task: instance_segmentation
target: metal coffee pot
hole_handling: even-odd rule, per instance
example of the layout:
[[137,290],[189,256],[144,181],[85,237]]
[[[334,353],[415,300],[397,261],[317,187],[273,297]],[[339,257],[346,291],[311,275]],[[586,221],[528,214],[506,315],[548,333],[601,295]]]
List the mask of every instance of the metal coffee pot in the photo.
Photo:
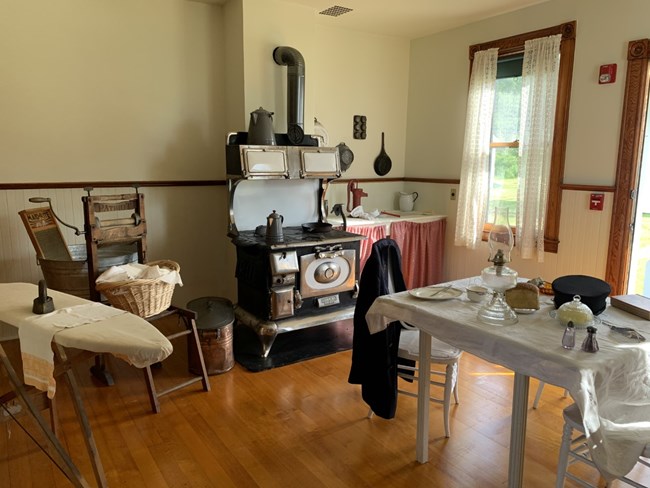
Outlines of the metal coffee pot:
[[274,210],[267,218],[266,239],[270,241],[283,241],[283,231],[282,226],[284,218]]
[[250,121],[248,131],[248,144],[255,145],[276,145],[275,135],[273,125],[273,114],[260,107],[260,108],[250,113]]

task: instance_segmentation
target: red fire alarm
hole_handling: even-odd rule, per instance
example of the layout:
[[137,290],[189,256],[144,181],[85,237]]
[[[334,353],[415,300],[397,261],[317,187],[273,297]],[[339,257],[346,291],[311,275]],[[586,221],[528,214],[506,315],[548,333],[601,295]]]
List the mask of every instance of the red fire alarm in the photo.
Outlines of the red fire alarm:
[[615,64],[608,64],[600,66],[599,75],[599,84],[603,84],[614,83],[616,79],[616,75],[617,65]]
[[590,204],[589,206],[590,210],[596,210],[601,211],[603,210],[604,198],[604,194],[602,193],[592,193],[590,196]]

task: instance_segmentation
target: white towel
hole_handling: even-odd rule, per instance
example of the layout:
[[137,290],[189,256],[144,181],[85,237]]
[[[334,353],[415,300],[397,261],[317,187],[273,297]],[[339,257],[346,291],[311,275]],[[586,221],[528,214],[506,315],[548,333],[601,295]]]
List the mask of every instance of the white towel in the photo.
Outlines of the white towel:
[[131,263],[123,265],[110,267],[105,271],[96,279],[96,283],[127,281],[138,279],[155,279],[159,278],[166,283],[182,286],[183,284],[179,272],[156,265],[149,265],[137,263]]
[[75,327],[104,320],[108,318],[128,313],[124,311],[106,306],[99,303],[90,303],[57,310],[48,314],[32,316],[24,320],[18,329],[19,334],[24,376],[25,383],[47,392],[48,398],[54,398],[56,385],[53,375],[54,367],[54,357],[51,343],[55,334],[65,328]]
[[380,210],[376,209],[370,212],[365,212],[362,206],[357,206],[351,211],[350,216],[355,218],[359,218],[367,220],[373,220],[377,218],[380,214]]

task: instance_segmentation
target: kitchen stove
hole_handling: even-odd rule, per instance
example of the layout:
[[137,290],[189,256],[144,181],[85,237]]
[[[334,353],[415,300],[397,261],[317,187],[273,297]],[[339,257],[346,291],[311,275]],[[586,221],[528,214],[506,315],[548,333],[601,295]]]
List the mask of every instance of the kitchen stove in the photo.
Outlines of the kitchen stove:
[[304,107],[304,60],[298,51],[289,47],[278,47],[273,51],[276,64],[288,66],[287,133],[276,133],[271,139],[277,144],[261,145],[251,143],[256,139],[245,132],[229,133],[226,139],[226,168],[229,185],[229,235],[237,251],[236,277],[237,281],[237,302],[235,313],[238,323],[253,328],[260,340],[263,358],[268,355],[277,334],[345,319],[353,317],[358,291],[360,244],[365,236],[334,229],[327,223],[326,196],[330,181],[341,176],[340,154],[338,147],[321,147],[319,139],[303,133]]
[[358,266],[361,235],[339,230],[319,233],[306,232],[300,227],[285,227],[283,231],[284,237],[282,241],[268,241],[256,231],[240,231],[233,241],[237,248],[237,263],[236,270],[238,297],[236,312],[240,321],[256,330],[262,346],[262,356],[268,355],[276,334],[352,317],[358,291]]

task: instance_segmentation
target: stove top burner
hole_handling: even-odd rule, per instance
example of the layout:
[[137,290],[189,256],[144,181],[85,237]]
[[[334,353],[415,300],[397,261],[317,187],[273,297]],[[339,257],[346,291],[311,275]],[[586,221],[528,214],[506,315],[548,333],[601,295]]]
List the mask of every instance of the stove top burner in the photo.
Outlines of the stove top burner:
[[232,241],[236,246],[259,246],[272,249],[281,249],[312,246],[318,244],[331,244],[343,242],[357,241],[365,239],[364,236],[345,231],[334,229],[328,232],[316,233],[304,232],[301,226],[291,227],[283,227],[283,235],[284,237],[282,241],[267,241],[265,237],[257,235],[254,230],[246,231],[240,231],[239,235],[233,238]]

